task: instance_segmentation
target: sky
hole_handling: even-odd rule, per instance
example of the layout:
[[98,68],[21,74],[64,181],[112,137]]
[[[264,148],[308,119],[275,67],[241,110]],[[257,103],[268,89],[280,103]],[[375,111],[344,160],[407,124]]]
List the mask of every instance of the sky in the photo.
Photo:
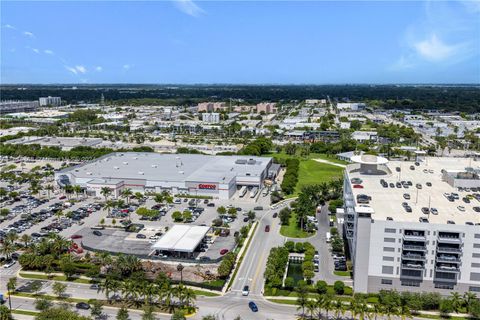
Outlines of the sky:
[[433,83],[480,83],[480,1],[334,1],[195,1],[187,0],[165,1],[0,1],[0,38],[0,84],[27,83],[166,83],[184,84],[207,83],[258,84]]

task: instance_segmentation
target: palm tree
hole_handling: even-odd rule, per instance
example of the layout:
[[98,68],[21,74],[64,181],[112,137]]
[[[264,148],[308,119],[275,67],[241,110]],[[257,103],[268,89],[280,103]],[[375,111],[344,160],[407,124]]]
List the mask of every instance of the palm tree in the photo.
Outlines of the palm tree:
[[129,188],[125,188],[127,189],[123,189],[121,193],[122,197],[126,198],[127,204],[129,204],[130,195],[131,197],[133,194],[132,190]]
[[324,302],[324,295],[322,294],[318,294],[316,297],[315,301],[315,305],[318,310],[318,319],[321,319],[322,317],[322,310]]
[[459,312],[461,307],[463,303],[461,295],[457,292],[452,292],[451,295],[452,307],[454,312],[457,313]]
[[26,248],[30,242],[31,242],[32,238],[31,236],[27,234],[24,234],[22,235],[20,240],[24,243],[24,247]]
[[383,306],[379,303],[375,303],[374,305],[373,303],[373,309],[372,311],[374,315],[375,319],[376,320],[377,318],[377,316],[383,316],[383,310],[384,310]]
[[183,301],[187,307],[190,307],[194,302],[196,298],[195,290],[188,288],[185,287],[185,289],[183,293]]
[[114,206],[114,202],[111,200],[107,200],[105,203],[105,204],[104,208],[107,209],[108,215],[110,215],[111,210]]
[[112,193],[112,189],[108,187],[102,187],[100,192],[105,198],[105,203],[107,200],[108,196]]
[[309,318],[312,319],[317,307],[315,301],[316,300],[307,300],[306,305],[307,312],[311,315],[310,316]]
[[15,277],[13,277],[8,280],[7,287],[9,298],[9,303],[10,311],[12,310],[11,299],[12,301],[11,296],[14,291],[15,293],[17,282],[17,278]]
[[472,305],[477,298],[477,296],[472,292],[465,292],[463,296],[463,300],[465,305],[466,311],[469,312],[471,311]]
[[301,286],[297,288],[298,297],[297,298],[297,303],[298,307],[297,310],[302,310],[302,314],[301,317],[304,318],[305,314],[305,308],[307,304],[308,300],[308,292],[306,286]]
[[50,200],[50,192],[54,190],[54,189],[53,185],[49,184],[45,186],[45,190],[47,191],[47,196]]
[[76,196],[77,200],[78,198],[78,194],[82,192],[82,190],[81,186],[77,185],[73,186],[73,191],[75,192]]
[[64,188],[64,190],[68,198],[69,199],[70,199],[70,195],[73,191],[73,186],[69,185],[66,185]]
[[339,319],[341,314],[342,318],[346,310],[344,305],[343,302],[339,299],[337,299],[333,304],[333,306],[332,306],[335,313],[335,318]]
[[326,317],[328,320],[328,315],[329,311],[333,309],[333,298],[331,294],[326,294],[324,295],[323,304],[323,309],[325,309],[326,313]]

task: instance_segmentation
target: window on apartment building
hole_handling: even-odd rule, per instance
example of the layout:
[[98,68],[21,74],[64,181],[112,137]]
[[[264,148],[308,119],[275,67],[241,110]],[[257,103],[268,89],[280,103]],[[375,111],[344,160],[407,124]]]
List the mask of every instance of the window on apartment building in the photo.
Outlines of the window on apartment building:
[[396,229],[390,228],[385,228],[384,231],[386,233],[396,233]]
[[382,273],[385,274],[393,274],[393,266],[382,266]]
[[391,247],[383,247],[383,251],[386,252],[394,252],[395,250],[395,248]]
[[473,268],[480,268],[480,263],[472,263],[471,266]]
[[414,281],[402,281],[401,284],[402,286],[415,287],[420,287],[420,282]]
[[388,237],[384,238],[384,242],[394,243],[395,242],[395,238],[386,238]]
[[480,244],[477,244],[477,243],[472,246],[475,248],[480,248]]
[[394,261],[394,257],[384,256],[383,257],[383,261]]
[[448,284],[440,284],[436,283],[435,286],[435,288],[440,289],[452,290],[454,289],[454,285]]
[[474,238],[479,239],[480,239],[480,234],[476,234],[475,233]]
[[470,281],[480,281],[480,273],[477,273],[474,272],[470,273]]
[[393,281],[389,279],[381,279],[381,284],[386,285],[392,285],[393,283]]
[[472,256],[474,258],[480,258],[480,253],[473,253]]
[[480,292],[480,287],[474,286],[470,286],[469,289],[469,291],[474,292]]

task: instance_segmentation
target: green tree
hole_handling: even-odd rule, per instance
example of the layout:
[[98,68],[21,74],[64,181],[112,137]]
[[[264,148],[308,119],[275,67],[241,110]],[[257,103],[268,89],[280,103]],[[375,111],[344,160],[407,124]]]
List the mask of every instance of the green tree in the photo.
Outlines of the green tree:
[[39,297],[35,299],[35,309],[42,311],[46,310],[52,307],[53,306],[53,302],[48,299],[44,297]]
[[333,287],[336,294],[340,295],[344,294],[345,286],[343,282],[341,281],[335,281],[334,286],[335,287]]
[[183,216],[181,212],[179,211],[174,211],[172,214],[172,219],[176,222],[182,221],[183,220]]
[[282,225],[288,225],[291,215],[291,209],[287,207],[286,207],[281,210],[280,209],[279,216],[280,220]]
[[10,277],[7,283],[7,289],[9,297],[9,307],[11,311],[12,309],[11,300],[10,298],[15,291],[16,290],[17,282],[17,278],[15,277]]
[[13,320],[13,317],[10,309],[3,305],[0,305],[0,319],[3,320]]
[[225,215],[227,211],[225,207],[223,206],[221,206],[217,208],[217,213],[220,215]]
[[174,312],[171,318],[171,320],[186,320],[186,319],[185,315],[183,311],[178,310]]
[[63,283],[59,282],[54,282],[54,284],[52,286],[53,291],[55,295],[59,298],[62,298],[64,295],[66,291],[67,287],[67,285]]
[[91,320],[89,317],[81,316],[76,313],[76,312],[63,308],[59,307],[54,307],[56,308],[49,308],[42,311],[35,317],[35,320],[50,320],[54,319],[71,320]]
[[316,282],[316,289],[317,293],[322,294],[326,294],[328,289],[328,286],[326,282],[322,280],[320,280]]
[[118,311],[116,317],[117,320],[126,320],[130,319],[129,316],[129,314],[127,308],[124,306],[122,306]]
[[101,301],[94,299],[88,300],[91,307],[91,311],[90,312],[91,316],[95,319],[101,318],[102,317],[103,309],[103,304]]
[[308,290],[306,286],[302,285],[301,285],[296,289],[297,295],[297,299],[296,301],[298,306],[297,310],[302,310],[302,318],[306,317],[305,316],[305,307],[307,306],[308,300]]

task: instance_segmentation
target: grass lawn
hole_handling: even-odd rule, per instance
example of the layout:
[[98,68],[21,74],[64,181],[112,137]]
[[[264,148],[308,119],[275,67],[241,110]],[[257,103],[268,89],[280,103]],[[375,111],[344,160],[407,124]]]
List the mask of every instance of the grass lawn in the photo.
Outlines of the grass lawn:
[[268,301],[281,304],[294,305],[298,304],[297,303],[297,301],[295,300],[276,299],[267,299]]
[[69,280],[64,276],[55,276],[49,277],[46,275],[32,273],[24,272],[20,272],[19,275],[24,278],[31,279],[49,280],[62,281],[73,282],[78,283],[89,284],[93,282],[89,279],[75,278]]
[[296,220],[296,215],[293,211],[292,214],[289,220],[289,224],[287,225],[282,225],[280,230],[280,234],[286,237],[295,238],[304,238],[309,237],[314,235],[314,233],[309,233],[305,231],[300,229],[297,225]]
[[197,290],[195,288],[194,293],[198,296],[219,296],[221,295],[213,292],[208,291],[198,290]]
[[24,310],[16,309],[12,309],[12,313],[14,314],[18,314],[31,316],[35,316],[39,314],[39,312],[33,311]]
[[295,193],[298,194],[303,186],[307,185],[318,184],[322,182],[327,182],[332,180],[341,178],[343,173],[343,168],[327,164],[321,163],[311,159],[307,160],[300,161],[298,181],[297,185],[295,189]]
[[334,271],[334,274],[338,276],[341,276],[350,277],[350,271]]

